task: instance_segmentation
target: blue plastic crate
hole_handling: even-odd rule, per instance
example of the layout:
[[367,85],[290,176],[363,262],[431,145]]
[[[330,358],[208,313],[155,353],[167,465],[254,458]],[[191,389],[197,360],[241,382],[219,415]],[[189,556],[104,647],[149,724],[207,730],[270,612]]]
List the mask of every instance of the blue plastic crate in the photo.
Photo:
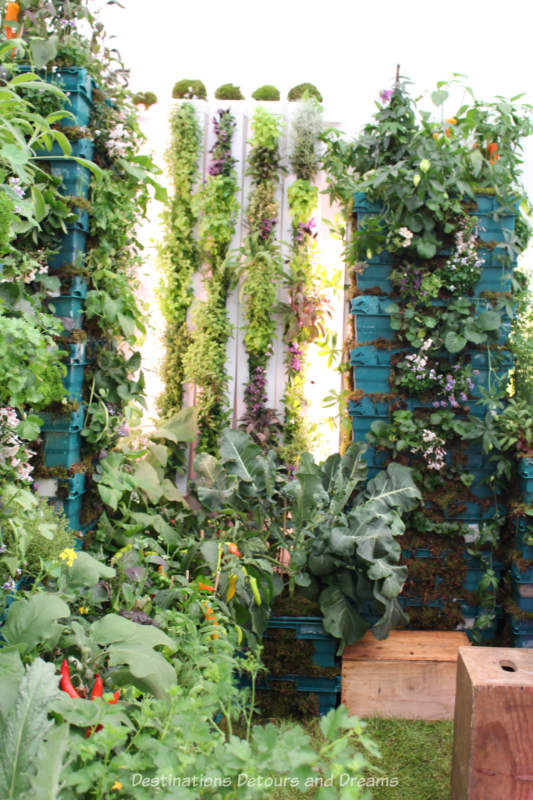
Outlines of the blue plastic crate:
[[59,123],[61,127],[66,127],[75,125],[81,127],[86,127],[89,123],[93,106],[91,98],[85,91],[67,90],[66,93],[68,97],[67,101],[64,106],[65,110],[73,114],[74,118],[68,117],[63,118]]
[[511,568],[511,574],[513,581],[513,594],[514,600],[519,604],[521,611],[533,612],[533,581],[528,581],[524,580],[524,573],[520,572],[514,563]]
[[63,466],[67,468],[80,461],[81,453],[81,437],[79,432],[48,431],[44,433],[44,462],[46,467],[52,467]]
[[81,230],[76,229],[72,229],[58,241],[57,249],[57,253],[49,257],[48,264],[50,270],[56,270],[66,265],[71,265],[83,268],[85,256],[87,233]]
[[523,458],[518,461],[518,472],[520,477],[521,491],[522,498],[527,505],[533,501],[533,459]]
[[257,684],[256,689],[260,691],[275,692],[280,692],[280,683],[293,683],[296,691],[309,694],[313,693],[317,696],[319,712],[321,716],[326,714],[337,706],[338,702],[338,696],[341,689],[341,680],[340,676],[332,678],[308,677],[304,677],[293,675],[287,675],[285,676],[269,676],[263,681]]
[[521,557],[525,560],[529,560],[533,561],[533,544],[528,543],[527,539],[531,538],[533,541],[533,518],[528,518],[532,521],[529,522],[525,519],[518,520],[515,531],[515,547],[520,551]]
[[66,432],[70,433],[77,432],[79,433],[83,427],[85,415],[85,408],[82,404],[77,410],[65,415],[58,415],[47,412],[40,412],[40,415],[43,420],[42,430],[46,432]]
[[514,641],[515,646],[518,647],[533,648],[533,621],[521,621],[514,617],[511,617],[510,622],[510,626]]
[[83,324],[83,318],[84,314],[83,310],[84,300],[78,296],[62,295],[61,296],[50,299],[49,304],[50,309],[57,317],[61,318],[63,325],[67,331],[82,328]]
[[51,149],[35,150],[36,156],[42,158],[62,158],[71,159],[75,157],[92,161],[94,153],[94,143],[91,139],[84,138],[70,141],[71,149],[71,154],[65,153],[57,141],[54,141]]
[[50,171],[53,176],[61,179],[61,190],[64,195],[69,196],[82,197],[87,199],[89,194],[91,174],[88,168],[69,158],[61,158],[50,161]]
[[66,373],[61,380],[66,391],[70,402],[77,402],[81,401],[85,369],[85,364],[68,364]]
[[338,644],[337,640],[325,631],[320,617],[301,617],[275,616],[270,618],[264,635],[267,639],[273,630],[291,630],[295,631],[297,639],[312,640],[314,648],[313,660],[318,665],[324,667],[335,666],[336,662],[335,656]]

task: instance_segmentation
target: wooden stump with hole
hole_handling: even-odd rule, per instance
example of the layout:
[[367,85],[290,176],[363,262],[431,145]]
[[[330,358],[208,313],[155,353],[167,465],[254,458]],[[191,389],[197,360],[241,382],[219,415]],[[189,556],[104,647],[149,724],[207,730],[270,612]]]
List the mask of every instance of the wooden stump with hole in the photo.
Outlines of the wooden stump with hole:
[[451,800],[533,800],[533,649],[486,648],[477,647],[459,650],[457,677],[457,698],[454,725],[454,741]]
[[360,716],[375,716],[405,719],[436,720],[453,719],[455,701],[457,658],[459,647],[466,648],[469,644],[467,635],[460,632],[392,631],[387,639],[378,642],[370,631],[361,641],[345,648],[342,664],[342,702],[352,714]]

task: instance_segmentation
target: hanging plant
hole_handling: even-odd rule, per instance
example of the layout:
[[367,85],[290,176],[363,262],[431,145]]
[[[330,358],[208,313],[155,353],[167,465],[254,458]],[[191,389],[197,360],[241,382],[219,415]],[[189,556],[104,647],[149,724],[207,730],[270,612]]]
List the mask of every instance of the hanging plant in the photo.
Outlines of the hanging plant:
[[165,416],[181,410],[183,397],[183,385],[185,378],[183,359],[190,344],[190,336],[187,326],[187,314],[193,298],[191,282],[199,264],[198,251],[193,233],[197,220],[197,211],[193,201],[193,193],[198,174],[198,165],[201,140],[201,129],[193,105],[186,102],[175,109],[170,119],[171,131],[170,145],[166,155],[167,163],[172,185],[172,193],[169,206],[163,214],[164,238],[159,255],[165,283],[161,291],[161,307],[166,320],[165,345],[166,351],[162,374],[165,384],[165,391],[159,401],[160,409]]
[[282,126],[282,119],[260,107],[255,112],[252,122],[252,134],[247,174],[252,177],[252,187],[247,212],[248,233],[243,246],[243,258],[241,268],[242,284],[241,288],[246,322],[244,344],[248,358],[249,380],[245,390],[246,414],[242,421],[247,431],[262,443],[275,441],[280,425],[276,412],[267,408],[266,379],[266,368],[273,351],[276,323],[274,312],[281,273],[281,254],[276,238],[276,228],[279,217],[279,208],[275,198],[276,189],[281,173],[280,141]]
[[232,139],[236,124],[235,119],[228,110],[220,110],[213,119],[216,141],[211,150],[211,161],[208,180],[196,197],[195,209],[198,215],[198,248],[200,260],[204,262],[204,283],[208,298],[206,302],[197,303],[193,315],[193,330],[191,342],[184,356],[185,380],[196,385],[196,404],[200,451],[216,454],[219,437],[228,420],[229,413],[226,392],[228,381],[226,366],[227,343],[232,332],[226,308],[228,295],[235,282],[235,268],[227,255],[235,229],[239,207],[236,195],[239,188],[232,155]]
[[292,224],[292,251],[287,278],[289,293],[289,303],[286,309],[284,339],[287,345],[286,367],[287,381],[283,401],[285,409],[282,456],[286,463],[293,467],[297,465],[300,455],[310,449],[313,427],[305,415],[306,403],[305,388],[306,361],[309,345],[320,335],[325,336],[323,324],[326,308],[316,264],[316,221],[313,216],[318,203],[318,187],[311,182],[316,176],[320,163],[318,147],[322,125],[321,108],[313,101],[306,101],[295,115],[293,122],[293,137],[290,164],[297,178],[288,189],[289,208]]

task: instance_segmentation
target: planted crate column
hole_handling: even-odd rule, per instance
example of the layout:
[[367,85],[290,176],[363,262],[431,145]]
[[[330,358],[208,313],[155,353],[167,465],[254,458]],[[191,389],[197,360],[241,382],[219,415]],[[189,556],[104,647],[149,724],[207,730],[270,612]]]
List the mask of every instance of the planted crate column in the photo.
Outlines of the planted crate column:
[[[85,368],[87,364],[87,345],[82,332],[84,319],[84,304],[88,289],[88,284],[83,270],[89,229],[89,214],[86,208],[74,205],[78,217],[57,240],[56,252],[48,261],[49,272],[58,274],[61,280],[61,293],[49,301],[50,308],[61,320],[70,341],[64,347],[69,352],[65,360],[66,372],[63,383],[67,393],[67,399],[73,410],[67,414],[43,413],[44,463],[46,467],[62,467],[68,469],[81,460],[81,431],[84,425],[85,407],[81,401]],[[72,152],[65,156],[57,141],[49,151],[38,151],[39,158],[47,161],[52,175],[61,181],[60,192],[68,198],[79,198],[81,206],[88,201],[90,186],[90,170],[75,159],[93,160],[94,144],[89,138],[80,138],[71,142]],[[75,126],[82,129],[88,125],[92,108],[93,79],[84,68],[71,67],[45,73],[43,77],[48,81],[58,84],[69,97],[64,108],[75,116],[61,119],[61,126]],[[80,516],[85,489],[85,474],[81,472],[51,483],[55,489],[55,505],[63,510],[73,531],[81,531],[82,527]],[[48,494],[50,490],[50,481],[45,481],[40,492]]]
[[[513,585],[513,600],[518,607],[516,612],[511,616],[510,623],[515,645],[519,647],[533,648],[533,525],[528,522],[529,516],[518,518],[515,522],[515,529],[514,558],[511,568],[511,574]],[[533,459],[524,458],[520,460],[518,470],[521,487],[521,499],[529,507],[533,501]]]
[[[403,559],[408,565],[410,575],[402,596],[404,609],[415,618],[415,627],[438,627],[454,612],[458,628],[469,630],[481,610],[473,600],[484,571],[481,560],[466,553],[468,544],[478,538],[480,521],[491,518],[497,509],[490,507],[491,491],[485,482],[491,474],[491,466],[480,445],[470,444],[465,448],[446,449],[446,467],[456,465],[456,472],[467,471],[474,478],[461,499],[452,493],[447,497],[432,497],[425,509],[428,535],[432,533],[432,520],[465,525],[463,542],[449,550],[422,547],[404,548]],[[356,346],[351,354],[355,391],[349,406],[355,441],[376,441],[378,431],[393,422],[398,425],[397,438],[408,437],[409,433],[401,430],[401,412],[426,413],[438,412],[441,405],[434,397],[423,400],[394,384],[394,371],[401,360],[422,358],[423,349],[416,349],[397,339],[397,319],[401,301],[395,295],[398,277],[391,282],[391,272],[402,268],[400,259],[383,250],[375,255],[371,254],[357,269],[357,293],[351,304],[355,320]],[[508,209],[502,213],[496,198],[479,194],[476,205],[468,213],[476,216],[480,243],[477,253],[483,261],[480,278],[467,302],[474,309],[474,320],[492,309],[489,292],[504,292],[510,289],[515,258],[509,259],[505,253],[505,243],[513,232],[516,208]],[[499,360],[496,368],[487,350],[465,347],[460,355],[469,362],[471,371],[470,398],[467,411],[470,416],[482,420],[488,407],[477,403],[493,381],[506,376],[513,362],[505,348],[511,321],[505,317],[498,333]],[[380,204],[370,202],[366,195],[358,192],[353,199],[358,228],[367,226],[382,208]],[[372,445],[367,452],[370,477],[391,458],[386,449]],[[435,315],[450,302],[436,298],[431,305]],[[413,465],[414,451],[406,446],[401,460]],[[503,563],[493,559],[491,566],[497,576],[501,575]],[[452,374],[457,361],[453,353],[445,353]],[[483,632],[485,639],[495,633],[493,626]],[[456,579],[451,587],[446,576],[454,573]],[[443,261],[450,255],[451,250],[441,250]],[[464,408],[454,409],[454,415],[464,414]],[[420,270],[422,276],[423,264],[415,264]],[[499,511],[503,516],[505,509],[500,505]]]

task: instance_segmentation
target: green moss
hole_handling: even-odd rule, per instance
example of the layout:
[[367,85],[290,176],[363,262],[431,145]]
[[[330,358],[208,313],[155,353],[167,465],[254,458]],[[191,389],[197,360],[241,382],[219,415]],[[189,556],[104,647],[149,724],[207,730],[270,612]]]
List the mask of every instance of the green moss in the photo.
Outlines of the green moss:
[[271,85],[263,85],[254,91],[252,95],[253,99],[260,101],[280,101],[280,92],[275,86]]
[[225,100],[243,100],[244,96],[241,91],[240,87],[234,85],[229,83],[219,86],[215,92],[215,98]]
[[308,82],[304,82],[295,86],[288,92],[287,99],[292,102],[307,97],[314,97],[318,102],[322,102],[323,98],[316,86]]
[[185,80],[178,81],[174,86],[172,92],[172,97],[175,99],[191,99],[195,98],[200,99],[206,99],[207,95],[206,88],[203,82],[198,80],[183,79]]
[[154,92],[147,91],[145,92],[139,92],[133,95],[132,100],[135,105],[144,105],[146,109],[155,104],[158,99]]

